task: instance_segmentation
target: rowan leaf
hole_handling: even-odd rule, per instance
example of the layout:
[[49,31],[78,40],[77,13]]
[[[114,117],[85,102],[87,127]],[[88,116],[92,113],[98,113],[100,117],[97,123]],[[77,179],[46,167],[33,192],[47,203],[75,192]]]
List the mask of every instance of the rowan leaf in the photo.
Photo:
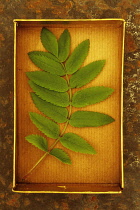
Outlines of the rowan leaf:
[[51,120],[46,118],[45,117],[41,115],[36,113],[30,112],[30,118],[32,121],[36,126],[39,130],[47,136],[51,138],[57,139],[59,136],[60,131],[59,128],[58,124],[57,124]]
[[61,62],[64,62],[67,58],[69,54],[70,48],[70,44],[71,40],[69,31],[66,29],[65,29],[63,33],[61,35],[58,41],[58,57]]
[[71,88],[79,88],[87,84],[91,81],[96,77],[98,76],[98,75],[102,70],[104,66],[105,62],[105,60],[97,60],[99,61],[95,61],[83,67],[73,74],[70,79],[70,84]]
[[113,92],[114,90],[112,88],[101,86],[95,86],[97,87],[92,87],[84,89],[81,90],[76,92],[73,96],[72,101],[72,106],[77,107],[83,107],[93,104],[95,104],[104,100],[110,96]]
[[42,28],[41,35],[41,41],[45,49],[47,50],[57,57],[58,57],[58,44],[57,40],[55,36],[51,31],[46,28]]
[[[50,58],[52,57],[56,57],[52,55],[50,53],[38,51],[33,51],[28,53],[29,57],[34,64],[38,67],[43,70],[52,73],[50,74],[55,74],[60,76],[64,76],[65,74],[65,72],[63,66],[57,61],[53,59]],[[51,55],[51,56],[50,56],[47,55]]]
[[[79,135],[72,133],[66,133],[66,129],[68,124],[74,127],[96,127],[106,125],[115,121],[112,117],[106,114],[92,111],[77,111],[73,113],[71,106],[78,108],[98,103],[108,98],[114,91],[112,88],[101,86],[92,87],[80,90],[79,90],[73,94],[72,88],[79,88],[91,82],[102,70],[106,60],[97,60],[83,67],[81,67],[89,52],[90,43],[88,39],[80,43],[69,56],[70,50],[71,38],[68,29],[65,29],[58,40],[52,32],[46,28],[42,28],[41,35],[41,41],[43,45],[48,52],[38,51],[32,51],[28,53],[29,57],[34,64],[43,71],[31,71],[26,73],[29,79],[29,84],[34,92],[31,93],[31,97],[37,109],[48,117],[45,117],[37,113],[30,112],[30,118],[34,125],[43,133],[50,138],[57,139],[48,150],[48,144],[46,139],[38,135],[30,135],[25,137],[28,142],[58,159],[62,162],[67,164],[71,164],[71,160],[68,154],[63,150],[58,148],[54,148],[58,141],[65,147],[73,151],[88,154],[96,154],[96,152],[92,146],[84,139]],[[56,123],[66,123],[62,131],[60,133],[60,126]],[[68,109],[65,107],[71,105]]]
[[30,80],[34,82],[36,84],[42,87],[52,90],[59,92],[66,92],[68,89],[68,85],[65,79],[60,77],[61,76],[54,75],[47,72],[39,71],[33,71],[29,72],[26,72],[26,74]]
[[71,160],[68,154],[63,150],[58,148],[55,148],[51,150],[50,153],[51,155],[55,157],[62,162],[66,164],[71,164]]
[[39,135],[28,135],[30,136],[26,136],[25,139],[30,143],[36,147],[46,152],[48,151],[48,145],[47,140],[43,137]]
[[66,70],[68,74],[72,74],[76,72],[82,64],[87,56],[88,55],[89,47],[89,40],[86,40],[84,41],[77,46],[66,62],[65,66],[66,68]]
[[101,113],[97,112],[87,111],[77,111],[72,114],[69,122],[71,126],[78,127],[96,127],[106,125],[113,122],[115,120],[112,117],[106,114]]
[[60,62],[58,58],[49,52],[39,51],[32,51],[28,53],[30,59],[30,54],[34,53],[37,54],[44,56],[48,58],[57,62]]
[[78,135],[73,133],[67,133],[63,135],[64,136],[60,138],[60,142],[61,142],[63,146],[73,151],[87,154],[96,154],[96,152],[92,146],[84,139]]
[[57,106],[65,107],[69,106],[69,96],[67,92],[62,93],[47,89],[35,84],[35,83],[30,80],[28,82],[30,86],[36,94],[37,95],[42,99],[53,104]]
[[67,109],[62,107],[56,106],[50,103],[45,101],[38,97],[35,93],[31,93],[31,96],[34,103],[37,108],[43,113],[47,116],[54,120],[55,122],[62,123],[66,122],[68,120],[67,118],[68,114],[68,110]]

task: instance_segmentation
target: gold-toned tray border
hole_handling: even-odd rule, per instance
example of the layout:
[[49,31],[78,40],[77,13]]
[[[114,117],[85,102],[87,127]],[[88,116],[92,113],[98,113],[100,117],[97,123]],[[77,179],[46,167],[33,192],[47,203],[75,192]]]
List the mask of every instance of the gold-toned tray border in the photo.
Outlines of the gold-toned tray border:
[[[121,194],[124,187],[124,176],[123,157],[123,80],[124,62],[124,48],[125,30],[125,21],[126,20],[117,18],[113,19],[109,18],[110,19],[15,19],[13,20],[14,24],[14,141],[13,168],[13,187],[12,191],[14,192],[21,193],[73,193],[100,194]],[[77,22],[75,21],[84,22],[88,21],[95,22],[99,22],[118,21],[122,22],[123,26],[123,33],[122,52],[122,64],[121,87],[121,130],[121,176],[120,185],[121,183],[120,189],[123,189],[119,191],[95,192],[71,192],[47,191],[19,191],[15,190],[16,186],[16,168],[15,170],[16,162],[16,153],[17,149],[16,145],[16,34],[18,22],[49,22],[63,22],[67,21],[72,22]]]

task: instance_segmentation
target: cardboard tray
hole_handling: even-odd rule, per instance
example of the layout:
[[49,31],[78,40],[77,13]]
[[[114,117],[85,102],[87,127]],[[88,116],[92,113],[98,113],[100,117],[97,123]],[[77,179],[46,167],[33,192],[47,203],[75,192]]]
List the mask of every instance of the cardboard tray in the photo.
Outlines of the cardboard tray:
[[[15,120],[14,131],[14,158],[13,191],[25,193],[76,193],[121,193],[124,186],[123,173],[123,132],[122,128],[123,124],[122,118],[123,106],[123,64],[125,23],[123,19],[81,20],[36,20],[14,20],[14,61],[15,99],[14,114]],[[31,89],[28,84],[28,80],[26,76],[25,72],[38,69],[30,60],[27,54],[29,51],[40,50],[45,51],[40,40],[40,32],[42,27],[46,27],[54,33],[58,38],[66,27],[70,32],[71,36],[71,51],[81,42],[86,39],[90,39],[90,51],[83,65],[85,65],[93,61],[105,59],[106,63],[101,73],[91,82],[84,87],[97,86],[105,86],[114,88],[115,92],[107,100],[81,109],[106,113],[115,118],[115,122],[105,126],[90,128],[74,128],[69,126],[67,131],[76,133],[86,139],[97,151],[97,155],[89,155],[73,152],[69,150],[68,152],[72,160],[72,165],[64,164],[51,156],[47,156],[32,172],[24,182],[21,178],[28,172],[44,153],[44,152],[33,146],[25,140],[25,136],[32,134],[41,134],[30,120],[29,116],[29,112],[39,112],[32,102],[30,95]],[[58,144],[59,148],[63,147]],[[48,138],[51,143],[53,142]]]

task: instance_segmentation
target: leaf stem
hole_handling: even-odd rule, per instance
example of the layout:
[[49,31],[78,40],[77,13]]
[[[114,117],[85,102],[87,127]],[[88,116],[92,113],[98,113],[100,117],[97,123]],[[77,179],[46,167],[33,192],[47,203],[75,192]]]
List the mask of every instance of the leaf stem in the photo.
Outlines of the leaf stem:
[[[69,89],[69,99],[70,103],[68,116],[68,120],[65,125],[59,137],[62,137],[69,123],[70,115],[71,117],[72,107],[71,103],[72,101],[72,91],[70,87],[70,84],[68,75],[66,74],[66,78]],[[51,151],[54,147],[59,141],[60,139],[59,138],[57,139],[56,140],[52,146],[51,146],[49,151]],[[66,72],[66,71],[65,67],[63,63],[61,63],[65,71]]]
[[36,163],[29,171],[22,179],[23,182],[26,178],[27,180],[27,178],[32,172],[36,167],[46,156],[47,154],[48,156],[49,152],[46,152]]
[[[72,109],[72,104],[71,106],[72,100],[72,90],[70,86],[70,83],[69,78],[67,72],[66,74],[66,78],[69,89],[69,102],[70,100],[69,113],[68,118],[69,120],[71,115]],[[63,63],[62,64],[62,65],[66,73],[66,69]]]
[[[72,91],[70,87],[70,84],[68,75],[66,74],[66,78],[69,89],[69,99],[70,103],[69,107],[68,120],[65,125],[61,133],[54,143],[53,143],[48,152],[45,153],[36,163],[28,172],[22,179],[22,181],[26,180],[27,178],[38,165],[46,156],[47,155],[49,155],[51,150],[52,150],[59,141],[60,140],[60,136],[61,138],[65,132],[67,127],[69,123],[69,121],[72,111],[72,104],[71,106],[72,98]],[[66,72],[66,71],[65,67],[63,63],[61,63],[65,71]]]

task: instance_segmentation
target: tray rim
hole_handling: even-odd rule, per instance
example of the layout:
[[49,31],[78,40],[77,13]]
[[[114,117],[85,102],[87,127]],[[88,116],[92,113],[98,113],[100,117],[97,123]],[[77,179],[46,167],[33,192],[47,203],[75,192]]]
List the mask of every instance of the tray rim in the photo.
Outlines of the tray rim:
[[[125,32],[125,27],[126,23],[124,19],[118,18],[110,18],[106,19],[15,19],[13,20],[14,26],[14,142],[13,161],[13,186],[12,190],[13,192],[34,193],[89,193],[100,194],[121,193],[124,187],[124,176],[123,157],[123,82],[124,62],[124,52]],[[122,62],[121,69],[121,113],[120,111],[121,119],[121,128],[120,126],[121,132],[121,150],[120,148],[121,156],[121,164],[120,166],[121,170],[120,175],[121,173],[120,186],[120,191],[114,192],[115,191],[101,192],[61,192],[55,191],[51,192],[47,191],[17,191],[16,188],[16,175],[15,171],[16,161],[16,152],[17,148],[16,131],[16,107],[16,46],[17,48],[16,41],[16,34],[17,30],[18,22],[40,22],[48,22],[63,22],[67,21],[72,22],[84,22],[88,21],[95,22],[109,22],[118,21],[122,22],[123,27],[123,31],[122,36],[123,36],[122,41],[122,57],[121,64]]]

